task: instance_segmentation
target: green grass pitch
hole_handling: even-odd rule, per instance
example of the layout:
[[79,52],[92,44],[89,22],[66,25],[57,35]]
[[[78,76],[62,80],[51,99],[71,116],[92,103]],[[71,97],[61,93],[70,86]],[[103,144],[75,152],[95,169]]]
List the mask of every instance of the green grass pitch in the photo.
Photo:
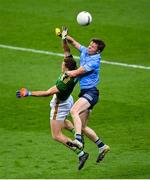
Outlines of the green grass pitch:
[[[78,179],[123,178],[150,178],[150,143],[149,139],[150,135],[150,70],[118,66],[102,63],[101,68],[101,82],[98,87],[101,93],[101,100],[94,109],[89,120],[89,126],[93,128],[106,144],[110,144],[111,150],[102,163],[97,165],[95,161],[98,153],[97,146],[86,138],[86,143],[85,150],[90,153],[90,157],[82,171],[77,171],[78,160],[75,154],[51,138],[49,124],[49,103],[51,97],[17,99],[15,95],[16,90],[22,87],[26,87],[31,90],[45,90],[53,85],[60,72],[61,57],[3,48],[0,48],[0,178],[31,178],[50,179],[65,178]],[[134,1],[128,0],[117,1],[113,0],[99,0],[95,1],[87,0],[48,0],[28,0],[24,1],[16,0],[0,0],[0,44],[12,46],[36,49],[59,53],[63,53],[61,46],[60,39],[55,36],[54,31],[55,27],[60,27],[65,24],[69,29],[69,33],[84,45],[88,45],[89,41],[92,37],[97,37],[101,38],[105,41],[107,46],[102,55],[103,60],[146,66],[150,66],[150,20],[150,0],[138,0]],[[93,17],[93,21],[90,26],[84,27],[79,26],[76,22],[76,14],[83,10],[89,11]],[[79,90],[79,85],[74,90],[73,95],[76,101]],[[79,56],[78,52],[72,48],[73,54]],[[68,132],[64,131],[68,136]]]

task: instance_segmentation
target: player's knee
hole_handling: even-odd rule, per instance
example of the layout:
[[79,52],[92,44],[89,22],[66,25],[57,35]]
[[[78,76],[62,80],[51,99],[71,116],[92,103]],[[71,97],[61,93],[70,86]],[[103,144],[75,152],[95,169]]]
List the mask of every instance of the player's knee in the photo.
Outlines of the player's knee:
[[78,111],[74,108],[71,108],[70,112],[72,116],[73,117],[77,115],[78,115]]

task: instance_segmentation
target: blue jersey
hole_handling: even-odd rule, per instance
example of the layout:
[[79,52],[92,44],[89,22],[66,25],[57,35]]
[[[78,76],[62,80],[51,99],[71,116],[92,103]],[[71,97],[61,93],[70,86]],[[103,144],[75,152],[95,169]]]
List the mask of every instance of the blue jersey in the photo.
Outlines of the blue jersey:
[[80,57],[80,67],[83,67],[86,72],[86,73],[80,76],[79,75],[80,89],[88,89],[94,87],[96,87],[99,81],[99,76],[100,62],[101,58],[100,54],[89,55],[86,47],[82,46],[81,45],[79,50],[81,54]]

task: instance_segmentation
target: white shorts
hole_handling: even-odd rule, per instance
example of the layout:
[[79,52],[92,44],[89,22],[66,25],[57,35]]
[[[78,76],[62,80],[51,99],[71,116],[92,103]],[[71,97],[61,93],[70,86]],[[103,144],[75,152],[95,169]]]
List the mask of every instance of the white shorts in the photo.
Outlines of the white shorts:
[[73,97],[70,95],[67,100],[63,101],[62,101],[58,99],[57,99],[56,95],[54,95],[50,103],[51,110],[50,115],[50,120],[59,120],[64,121],[69,113],[71,108],[73,105]]

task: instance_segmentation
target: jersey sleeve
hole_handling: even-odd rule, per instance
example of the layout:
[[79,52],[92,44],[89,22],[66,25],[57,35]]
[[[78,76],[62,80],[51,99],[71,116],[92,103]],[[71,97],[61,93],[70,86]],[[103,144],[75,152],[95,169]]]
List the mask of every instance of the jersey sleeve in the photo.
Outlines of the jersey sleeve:
[[60,80],[56,82],[56,86],[60,92],[65,91],[67,88],[66,84],[67,80],[66,78],[63,78],[63,75]]
[[86,51],[86,47],[81,45],[80,46],[79,51],[81,52]]

